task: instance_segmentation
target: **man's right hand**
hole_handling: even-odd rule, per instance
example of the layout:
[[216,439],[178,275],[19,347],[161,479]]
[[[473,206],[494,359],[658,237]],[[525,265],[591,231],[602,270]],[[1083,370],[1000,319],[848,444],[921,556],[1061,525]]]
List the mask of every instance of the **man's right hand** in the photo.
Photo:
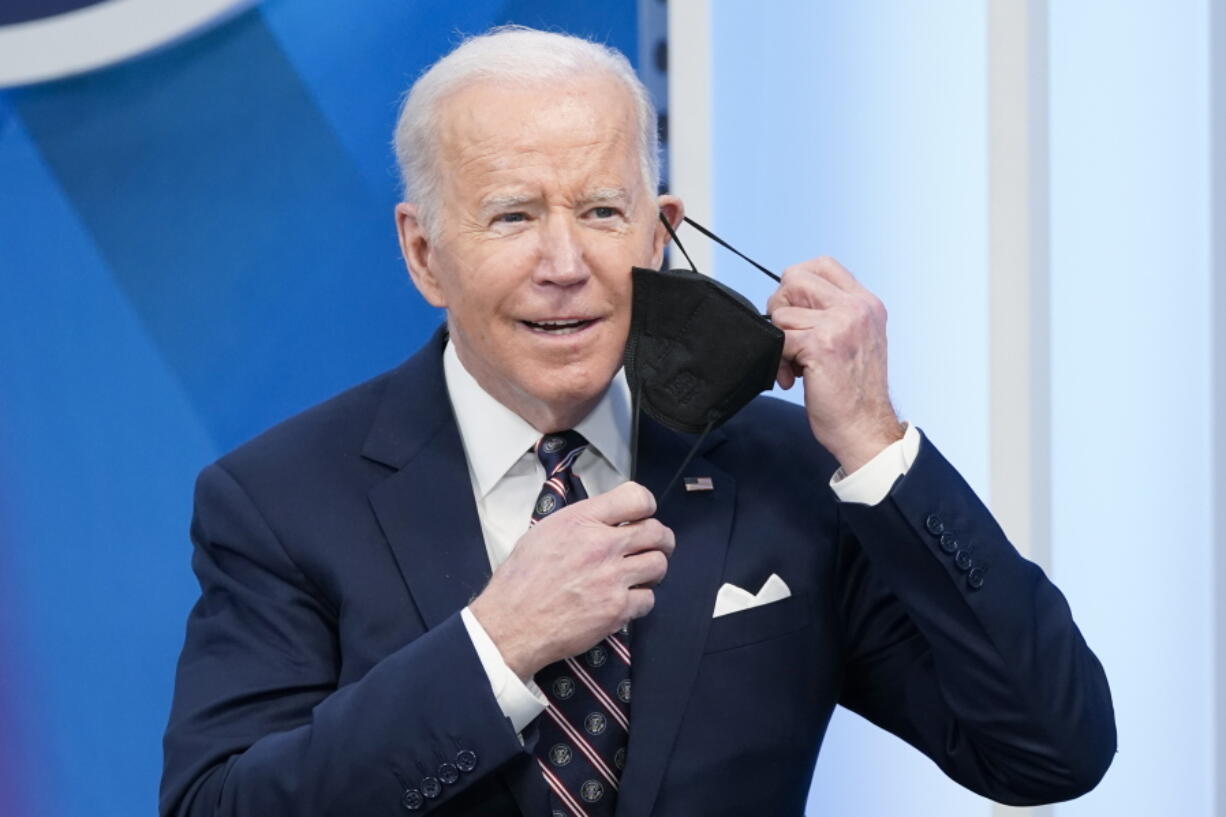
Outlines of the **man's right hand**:
[[538,522],[519,540],[508,559],[494,572],[486,588],[468,607],[492,639],[508,666],[525,682],[547,664],[583,652],[631,620],[646,615],[654,605],[653,589],[663,578],[676,541],[671,530],[651,517],[657,506],[651,491],[630,481],[606,493],[570,504]]

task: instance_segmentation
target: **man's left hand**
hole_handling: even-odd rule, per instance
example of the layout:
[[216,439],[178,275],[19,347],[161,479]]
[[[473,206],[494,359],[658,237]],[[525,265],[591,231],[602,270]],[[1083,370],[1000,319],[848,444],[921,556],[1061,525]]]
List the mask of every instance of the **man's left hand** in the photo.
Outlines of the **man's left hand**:
[[881,301],[858,282],[851,273],[829,257],[821,257],[787,268],[779,287],[769,300],[766,308],[774,324],[785,332],[785,345],[777,379],[781,387],[788,390],[799,376],[803,379],[806,411],[814,436],[836,458],[847,474],[853,472],[890,444],[901,438],[904,432],[888,398],[886,310]]

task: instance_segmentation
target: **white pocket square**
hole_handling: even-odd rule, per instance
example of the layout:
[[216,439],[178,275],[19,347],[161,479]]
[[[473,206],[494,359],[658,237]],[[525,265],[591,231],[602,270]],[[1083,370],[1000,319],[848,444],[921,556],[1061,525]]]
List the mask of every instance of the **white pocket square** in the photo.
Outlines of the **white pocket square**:
[[790,590],[784,581],[776,574],[771,574],[756,595],[730,583],[725,583],[718,591],[713,614],[713,618],[783,600],[791,596]]

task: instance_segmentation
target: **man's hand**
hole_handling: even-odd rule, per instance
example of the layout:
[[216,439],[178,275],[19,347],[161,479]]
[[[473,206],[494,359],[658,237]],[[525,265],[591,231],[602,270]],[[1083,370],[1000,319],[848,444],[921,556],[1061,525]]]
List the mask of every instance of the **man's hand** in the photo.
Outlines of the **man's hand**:
[[663,579],[676,542],[671,530],[651,517],[657,507],[652,493],[637,483],[626,483],[608,492],[568,505],[537,523],[518,541],[511,555],[494,573],[487,587],[470,605],[470,610],[492,639],[508,666],[525,682],[547,664],[583,652],[633,619],[646,615],[654,605],[653,587]]
[[887,371],[886,311],[883,303],[834,260],[825,256],[787,268],[779,287],[769,300],[766,308],[776,326],[785,331],[785,345],[778,376],[780,387],[790,388],[798,376],[803,378],[806,408],[811,428],[818,441],[835,456],[848,474],[854,471],[891,443],[903,437],[904,430],[889,401]]

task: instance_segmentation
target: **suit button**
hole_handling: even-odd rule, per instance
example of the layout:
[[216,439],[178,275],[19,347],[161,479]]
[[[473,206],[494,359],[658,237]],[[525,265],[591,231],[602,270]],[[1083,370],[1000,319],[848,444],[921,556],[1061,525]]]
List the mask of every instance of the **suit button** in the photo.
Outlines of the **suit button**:
[[984,585],[984,569],[978,566],[971,569],[967,575],[967,585],[973,590],[978,590]]
[[943,523],[939,517],[933,513],[929,513],[925,520],[925,526],[929,533],[937,537],[944,532],[945,528]]
[[943,551],[947,553],[954,553],[958,547],[958,540],[952,533],[946,532],[940,536],[939,544]]
[[421,793],[427,798],[432,799],[436,798],[442,793],[442,785],[437,778],[428,776],[423,778],[420,784]]
[[401,803],[404,808],[411,811],[420,810],[424,804],[424,798],[421,792],[416,789],[407,789],[403,794]]
[[456,757],[456,765],[460,771],[467,772],[473,771],[476,767],[477,763],[477,756],[475,752],[471,750],[461,750]]
[[438,778],[445,784],[453,784],[459,779],[459,770],[455,764],[444,762],[439,766],[438,773]]
[[973,561],[969,552],[965,550],[958,550],[954,557],[954,563],[960,570],[967,571],[971,569],[973,565]]

